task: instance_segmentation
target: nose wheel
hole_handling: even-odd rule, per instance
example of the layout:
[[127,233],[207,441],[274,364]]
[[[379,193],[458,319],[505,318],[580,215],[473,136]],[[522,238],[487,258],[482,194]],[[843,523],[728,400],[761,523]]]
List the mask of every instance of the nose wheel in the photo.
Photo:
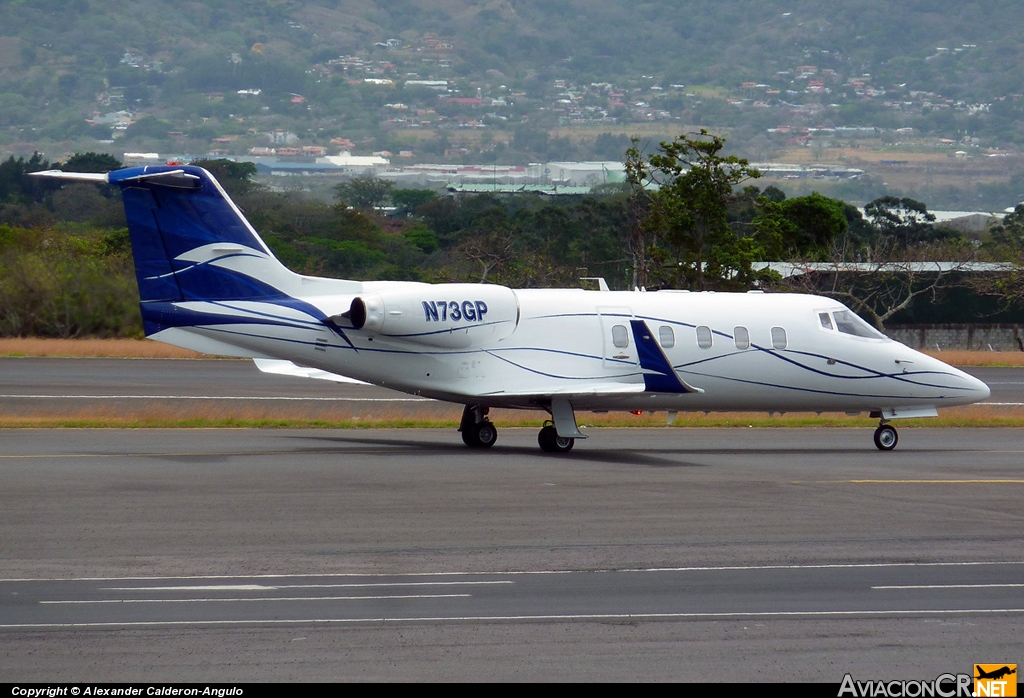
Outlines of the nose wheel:
[[880,424],[874,433],[874,443],[879,450],[886,451],[890,451],[894,449],[898,442],[898,434],[895,428],[888,424]]

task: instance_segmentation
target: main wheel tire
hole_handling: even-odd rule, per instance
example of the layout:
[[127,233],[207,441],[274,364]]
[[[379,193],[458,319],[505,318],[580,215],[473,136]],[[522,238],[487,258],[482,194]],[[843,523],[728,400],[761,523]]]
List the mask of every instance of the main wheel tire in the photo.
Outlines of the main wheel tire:
[[495,426],[489,421],[485,420],[475,425],[473,429],[474,433],[474,446],[478,448],[490,448],[496,443],[497,437],[497,431]]
[[557,432],[554,426],[549,425],[542,428],[538,436],[538,442],[541,449],[546,452],[559,453],[565,453],[571,450],[574,445],[575,439],[558,436]]
[[494,445],[497,439],[497,431],[495,426],[490,421],[484,420],[484,421],[466,426],[462,431],[462,438],[465,444],[472,448],[489,448]]
[[889,425],[880,425],[874,433],[874,443],[879,450],[890,451],[894,449],[898,442],[898,434],[895,428]]

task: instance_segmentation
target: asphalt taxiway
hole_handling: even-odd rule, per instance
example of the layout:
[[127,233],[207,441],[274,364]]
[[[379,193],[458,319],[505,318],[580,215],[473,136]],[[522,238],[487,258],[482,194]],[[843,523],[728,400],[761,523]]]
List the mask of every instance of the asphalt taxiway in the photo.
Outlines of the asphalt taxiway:
[[856,678],[933,678],[943,672],[969,671],[973,662],[1018,661],[1024,654],[1019,628],[1024,618],[1024,431],[1013,429],[907,429],[893,453],[877,452],[866,429],[597,429],[565,457],[542,454],[533,429],[503,429],[493,450],[467,450],[451,430],[0,430],[0,642],[0,675],[9,681],[472,679],[812,680],[838,683],[848,671]]

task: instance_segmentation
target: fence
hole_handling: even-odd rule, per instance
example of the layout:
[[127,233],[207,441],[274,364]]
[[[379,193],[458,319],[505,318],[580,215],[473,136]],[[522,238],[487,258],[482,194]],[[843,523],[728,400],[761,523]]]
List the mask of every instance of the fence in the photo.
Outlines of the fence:
[[1017,351],[1024,351],[1024,332],[1021,325],[1015,324],[915,324],[886,326],[886,335],[915,349]]

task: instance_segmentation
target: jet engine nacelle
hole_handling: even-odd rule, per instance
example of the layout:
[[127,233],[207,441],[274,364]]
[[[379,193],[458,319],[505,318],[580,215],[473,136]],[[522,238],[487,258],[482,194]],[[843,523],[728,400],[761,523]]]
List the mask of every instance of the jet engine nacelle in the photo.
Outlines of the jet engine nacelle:
[[365,332],[428,345],[449,348],[463,348],[504,339],[512,334],[518,323],[519,310],[516,295],[511,289],[502,286],[475,284],[436,284],[361,295],[353,299],[348,315],[354,328]]

